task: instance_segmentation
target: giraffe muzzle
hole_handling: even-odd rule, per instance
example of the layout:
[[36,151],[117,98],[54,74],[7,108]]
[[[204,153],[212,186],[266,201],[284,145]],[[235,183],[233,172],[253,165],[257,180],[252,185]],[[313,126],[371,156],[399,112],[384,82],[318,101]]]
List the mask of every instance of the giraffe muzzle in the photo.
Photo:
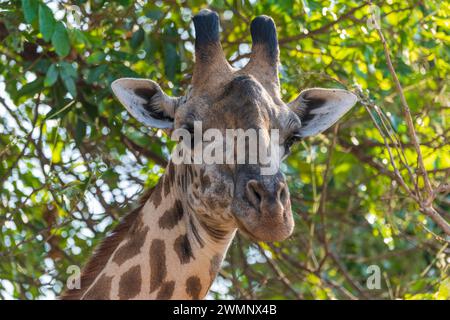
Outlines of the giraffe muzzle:
[[286,182],[278,176],[269,179],[265,178],[248,180],[243,188],[243,195],[242,199],[236,201],[233,212],[240,230],[254,240],[261,241],[280,241],[285,239],[291,235],[294,225],[292,214],[288,188]]

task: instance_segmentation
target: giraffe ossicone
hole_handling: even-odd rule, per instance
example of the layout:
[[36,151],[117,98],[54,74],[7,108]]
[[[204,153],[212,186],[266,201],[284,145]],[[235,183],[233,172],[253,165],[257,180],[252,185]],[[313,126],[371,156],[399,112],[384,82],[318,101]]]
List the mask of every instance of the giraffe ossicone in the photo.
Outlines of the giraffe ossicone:
[[[155,187],[143,197],[138,207],[124,219],[102,243],[84,269],[81,279],[81,289],[69,289],[62,297],[66,299],[201,299],[205,297],[220,268],[221,263],[237,230],[257,241],[280,241],[290,236],[294,226],[288,187],[284,176],[278,167],[272,174],[262,174],[262,165],[258,162],[207,163],[203,162],[177,163],[170,161],[163,176]],[[145,125],[157,128],[184,129],[191,133],[195,121],[201,121],[202,130],[212,129],[225,135],[228,129],[255,130],[263,134],[257,142],[258,148],[267,149],[271,146],[270,130],[278,130],[279,139],[277,143],[280,153],[276,158],[281,161],[288,155],[291,145],[300,139],[323,132],[350,110],[357,100],[355,95],[346,90],[314,88],[302,91],[296,99],[287,104],[282,101],[278,74],[279,50],[275,25],[271,17],[259,16],[252,21],[250,29],[253,43],[251,56],[247,65],[239,70],[230,66],[223,53],[219,39],[219,17],[214,11],[203,10],[193,18],[196,33],[195,50],[195,63],[191,88],[185,97],[169,97],[153,80],[125,78],[113,82],[112,89],[117,98],[136,119]],[[251,143],[244,139],[244,150],[248,151]],[[194,149],[198,143],[184,141]],[[201,144],[202,151],[209,146]]]

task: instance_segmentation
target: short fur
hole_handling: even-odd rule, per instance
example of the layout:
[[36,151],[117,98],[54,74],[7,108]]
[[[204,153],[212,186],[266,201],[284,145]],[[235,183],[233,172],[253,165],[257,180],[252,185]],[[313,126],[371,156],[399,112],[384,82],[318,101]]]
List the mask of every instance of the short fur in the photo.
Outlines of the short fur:
[[[81,290],[72,290],[64,295],[64,299],[93,298],[126,299],[197,299],[205,297],[225,255],[237,229],[257,241],[282,241],[291,235],[294,225],[286,179],[278,166],[272,174],[261,174],[262,167],[259,163],[251,164],[175,164],[170,161],[165,175],[152,193],[144,197],[145,209],[142,200],[139,207],[124,219],[109,237],[103,242],[83,273]],[[356,96],[344,90],[315,88],[305,90],[288,106],[281,99],[278,73],[279,53],[275,24],[268,16],[256,17],[251,26],[253,43],[250,61],[244,69],[236,70],[230,66],[221,48],[219,37],[219,16],[210,10],[202,10],[194,19],[196,34],[196,60],[191,86],[185,97],[171,98],[163,92],[158,84],[150,80],[125,78],[113,81],[112,88],[118,98],[138,121],[147,126],[159,128],[194,128],[194,121],[201,120],[204,129],[213,128],[224,134],[229,129],[256,129],[264,134],[258,141],[259,148],[269,150],[270,143],[269,132],[276,128],[280,133],[278,162],[288,155],[290,146],[297,138],[320,133],[333,124],[355,104]],[[114,253],[114,259],[108,259]]]

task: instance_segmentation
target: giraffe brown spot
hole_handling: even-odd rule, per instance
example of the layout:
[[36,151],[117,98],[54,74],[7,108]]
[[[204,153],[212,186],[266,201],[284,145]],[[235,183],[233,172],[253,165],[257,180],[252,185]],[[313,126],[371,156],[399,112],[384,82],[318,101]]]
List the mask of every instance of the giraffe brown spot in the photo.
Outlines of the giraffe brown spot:
[[143,219],[143,215],[141,212],[132,225],[131,224],[129,233],[132,234],[134,234],[138,232],[141,232],[142,230],[145,226]]
[[167,274],[166,260],[165,251],[165,244],[163,240],[158,239],[154,239],[151,244],[150,251],[150,293],[157,289],[161,285]]
[[170,173],[169,178],[170,184],[172,187],[175,181],[175,167],[172,161],[171,160],[168,166],[168,170]]
[[189,262],[191,258],[194,258],[191,246],[188,238],[186,234],[180,236],[175,240],[174,247],[175,251],[177,254],[180,260],[181,264],[185,264]]
[[183,211],[182,204],[180,200],[176,200],[174,206],[171,208],[165,211],[165,212],[159,219],[158,223],[160,228],[165,229],[171,229],[178,224],[178,222],[182,219],[183,215]]
[[126,272],[122,276],[119,282],[119,296],[120,300],[127,300],[132,298],[136,296],[140,292],[141,288],[142,281],[141,274],[141,267],[138,265],[131,268]]
[[162,199],[162,185],[161,180],[160,180],[155,187],[151,196],[151,198],[150,198],[153,203],[155,208],[158,208],[161,203]]
[[167,281],[162,284],[161,288],[158,293],[156,299],[159,300],[168,300],[172,297],[174,289],[175,282],[173,281],[171,281],[167,282]]
[[167,197],[170,192],[170,178],[166,176],[164,178],[164,196]]
[[129,235],[127,242],[118,249],[114,255],[113,260],[116,263],[120,266],[122,264],[126,261],[139,254],[141,249],[144,244],[147,234],[149,230],[149,227],[142,228],[141,226],[140,230],[136,230],[133,234]]
[[92,288],[84,295],[83,299],[88,300],[108,300],[111,287],[111,285],[112,277],[108,277],[104,273],[96,282]]
[[171,161],[168,166],[166,172],[164,176],[164,195],[166,198],[170,191],[171,186],[173,183],[174,170],[172,161]]
[[202,288],[200,280],[197,276],[192,276],[188,278],[186,282],[186,292],[192,299],[197,300],[200,298],[200,295]]

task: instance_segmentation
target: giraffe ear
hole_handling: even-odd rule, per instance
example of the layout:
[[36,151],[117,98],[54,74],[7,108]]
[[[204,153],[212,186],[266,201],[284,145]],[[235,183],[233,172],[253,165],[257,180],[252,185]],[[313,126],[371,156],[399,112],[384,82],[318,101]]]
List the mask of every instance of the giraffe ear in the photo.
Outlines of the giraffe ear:
[[312,88],[302,91],[298,97],[287,105],[297,114],[300,119],[302,124],[300,135],[304,137],[312,136],[321,133],[333,125],[353,107],[357,101],[357,96],[347,90],[337,89]]
[[118,100],[123,104],[130,114],[143,124],[152,127],[164,129],[173,127],[174,116],[178,98],[170,97],[164,93],[158,84],[151,80],[130,78],[122,78],[112,82],[111,87]]

